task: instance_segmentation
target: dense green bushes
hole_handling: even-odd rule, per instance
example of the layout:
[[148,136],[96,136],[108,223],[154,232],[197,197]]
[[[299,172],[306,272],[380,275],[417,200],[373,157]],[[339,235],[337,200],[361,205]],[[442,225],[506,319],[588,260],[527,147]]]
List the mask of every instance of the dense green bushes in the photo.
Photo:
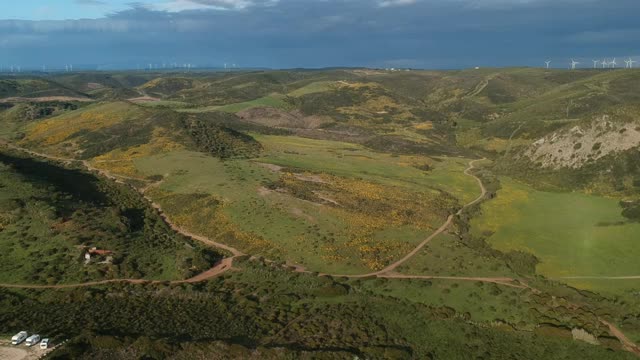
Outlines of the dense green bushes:
[[[2,279],[7,282],[49,283],[66,282],[77,282],[108,278],[127,278],[182,279],[206,270],[219,259],[220,255],[172,231],[155,210],[148,205],[135,190],[108,180],[104,180],[79,170],[66,169],[52,164],[21,157],[11,153],[0,153],[0,240],[3,250],[0,256],[0,268],[3,274]],[[97,257],[91,265],[83,265],[83,248],[92,246],[113,251],[111,264],[98,264],[94,262],[105,261],[107,257]]]
[[[253,261],[241,262],[244,271],[225,275],[206,283],[191,285],[116,285],[82,289],[56,290],[14,290],[0,289],[0,321],[7,330],[28,328],[58,340],[72,338],[71,342],[53,354],[53,358],[105,359],[127,354],[140,358],[161,359],[173,356],[180,358],[194,358],[205,351],[207,357],[235,358],[251,352],[265,358],[332,358],[403,359],[506,358],[533,359],[562,357],[567,359],[594,358],[633,358],[631,354],[610,351],[604,346],[593,346],[551,334],[516,331],[511,327],[475,323],[451,307],[426,306],[393,297],[372,294],[356,283],[349,286],[330,278],[295,273]],[[552,326],[564,326],[556,321],[569,313],[563,306],[550,311],[541,306],[537,311]],[[565,319],[571,324],[589,316],[577,310],[577,317]],[[543,305],[553,300],[544,296],[538,300]]]
[[184,125],[187,130],[199,148],[203,151],[211,154],[220,158],[251,157],[257,156],[263,147],[258,142],[250,136],[227,127],[218,125],[218,124],[198,118],[192,117],[184,121]]
[[635,200],[637,201],[625,202],[626,201],[620,202],[620,204],[623,209],[622,214],[624,217],[632,221],[640,221],[640,200]]

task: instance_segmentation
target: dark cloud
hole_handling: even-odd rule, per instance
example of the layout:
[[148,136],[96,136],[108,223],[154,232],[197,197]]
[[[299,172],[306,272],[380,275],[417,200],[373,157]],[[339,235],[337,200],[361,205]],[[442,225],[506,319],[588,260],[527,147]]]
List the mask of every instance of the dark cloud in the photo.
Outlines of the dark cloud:
[[[640,35],[640,27],[635,18],[640,11],[640,2],[633,0],[604,1],[542,0],[382,0],[378,1],[362,0],[182,0],[170,4],[186,6],[191,10],[169,9],[162,11],[144,4],[138,4],[127,10],[94,20],[38,21],[0,20],[0,52],[7,54],[0,61],[40,67],[43,58],[55,63],[118,64],[134,65],[138,63],[189,62],[201,65],[217,65],[234,62],[245,66],[294,67],[351,66],[398,66],[451,68],[474,66],[539,65],[544,58],[563,59],[598,56],[624,56],[640,54],[636,49]],[[194,10],[192,4],[202,5],[206,9]]]

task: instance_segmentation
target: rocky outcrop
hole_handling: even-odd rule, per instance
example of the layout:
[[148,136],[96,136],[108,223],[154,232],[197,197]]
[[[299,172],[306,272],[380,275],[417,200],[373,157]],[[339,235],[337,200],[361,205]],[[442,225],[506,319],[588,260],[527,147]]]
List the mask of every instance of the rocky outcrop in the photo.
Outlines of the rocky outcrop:
[[636,148],[640,146],[640,122],[632,122],[620,123],[611,121],[607,116],[602,116],[588,124],[575,126],[569,129],[554,132],[536,141],[524,152],[524,156],[545,168],[571,168],[578,169],[590,161],[596,160],[613,153],[625,151]]

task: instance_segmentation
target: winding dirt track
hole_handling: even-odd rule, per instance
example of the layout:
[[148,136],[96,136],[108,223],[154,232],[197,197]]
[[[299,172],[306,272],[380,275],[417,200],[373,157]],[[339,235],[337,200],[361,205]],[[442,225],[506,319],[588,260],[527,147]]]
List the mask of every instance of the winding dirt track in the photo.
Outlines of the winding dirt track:
[[[206,237],[194,234],[180,227],[171,221],[162,210],[161,206],[143,193],[152,185],[140,189],[131,187],[138,192],[156,209],[167,224],[176,232],[208,245],[223,249],[233,254],[233,256],[221,260],[212,268],[189,279],[172,281],[165,281],[138,279],[114,279],[74,284],[40,285],[0,284],[0,287],[9,288],[34,289],[59,289],[89,287],[117,283],[140,284],[159,284],[164,283],[175,284],[196,283],[205,281],[233,269],[233,261],[236,257],[246,255],[239,250],[224,244],[218,243]],[[463,281],[477,281],[491,283],[517,288],[527,288],[533,291],[537,290],[515,279],[507,277],[458,277],[419,275],[405,275],[392,272],[416,254],[428,243],[434,238],[445,231],[453,222],[454,214],[448,216],[444,224],[409,253],[399,260],[379,271],[360,275],[347,275],[319,274],[337,277],[357,278],[372,277],[399,279],[437,279]],[[607,321],[600,319],[601,323],[608,327],[611,334],[620,340],[625,350],[640,356],[640,347],[626,337],[622,331]],[[476,180],[482,192],[477,198],[463,206],[455,215],[459,215],[467,208],[481,201],[486,195],[487,191],[482,181],[470,172],[475,168],[474,164],[485,159],[472,160],[464,173]],[[38,157],[69,163],[77,160],[53,156],[37,152],[14,145],[0,138],[0,144],[19,151]],[[129,185],[123,182],[122,179],[141,180],[147,180],[114,175],[104,170],[95,168],[87,161],[81,163],[90,171],[94,171],[105,177],[122,184]],[[640,279],[640,276],[604,277],[587,277],[566,277],[577,279],[581,278],[602,279]],[[299,265],[292,265],[296,272],[310,273]]]
[[[210,246],[229,251],[233,256],[224,260],[229,262],[218,264],[211,269],[191,279],[175,281],[169,283],[190,283],[204,281],[221,274],[231,269],[235,257],[247,255],[239,250],[228,245],[216,242],[204,236],[195,234],[173,223],[163,211],[161,206],[144,193],[153,183],[141,189],[126,184],[123,179],[139,181],[148,181],[144,179],[116,175],[93,166],[87,160],[81,160],[82,165],[88,170],[99,174],[118,183],[126,185],[138,192],[147,200],[152,207],[156,209],[165,222],[176,232]],[[448,216],[444,224],[409,253],[399,260],[379,271],[365,274],[353,275],[327,274],[318,274],[337,277],[360,278],[376,276],[380,277],[401,279],[409,277],[391,272],[415,255],[429,242],[448,228],[453,220],[454,214]],[[0,287],[23,288],[62,288],[85,287],[114,283],[122,283],[141,284],[158,282],[141,279],[114,279],[76,284],[47,285],[34,285],[0,284]],[[411,278],[438,279],[448,279],[464,281],[474,281],[489,282],[514,287],[522,287],[512,283],[517,281],[511,278],[457,277],[415,276]],[[66,163],[74,162],[78,160],[41,153],[12,144],[0,138],[0,144],[10,148],[33,156]],[[484,158],[471,161],[464,173],[475,178],[481,190],[481,194],[471,202],[463,206],[455,215],[461,214],[464,209],[477,203],[483,199],[486,194],[486,190],[481,180],[471,173],[476,162],[484,160]],[[311,273],[302,266],[298,265],[292,265],[296,272]]]
[[[481,201],[485,197],[487,192],[485,187],[481,180],[470,172],[475,168],[475,162],[486,160],[485,158],[469,161],[469,167],[465,169],[464,174],[473,177],[477,182],[481,190],[481,194],[475,199],[465,205],[454,214],[449,215],[446,220],[438,229],[416,246],[413,250],[397,261],[378,271],[365,274],[355,275],[341,275],[327,274],[333,276],[340,277],[359,278],[383,275],[393,271],[398,267],[414,256],[427,244],[434,238],[444,232],[453,222],[454,216],[459,215],[467,208]],[[384,277],[395,278],[402,278],[401,275],[387,275]],[[508,280],[513,281],[513,278]]]
[[88,287],[111,284],[117,283],[138,284],[160,284],[164,283],[173,284],[190,284],[205,281],[232,269],[232,265],[234,257],[228,257],[230,258],[225,258],[216,263],[214,267],[189,279],[170,281],[138,279],[113,279],[89,282],[70,284],[42,285],[5,284],[0,284],[0,287],[7,288],[34,289],[62,289]]
[[[141,190],[123,182],[122,179],[126,179],[140,181],[146,181],[146,179],[133,178],[124,176],[115,175],[104,170],[93,167],[87,160],[80,161],[87,170],[95,172],[102,176],[121,184],[129,186],[133,189],[141,194],[159,214],[166,223],[173,230],[185,236],[210,246],[222,249],[230,252],[233,256],[222,260],[213,266],[214,267],[192,278],[184,280],[171,281],[170,284],[191,283],[205,281],[232,269],[233,260],[237,257],[245,254],[239,250],[230,246],[216,242],[206,237],[194,234],[182,228],[170,220],[163,211],[160,205],[144,194],[144,192],[148,187]],[[114,283],[129,283],[133,284],[154,283],[159,283],[162,281],[153,281],[141,279],[112,279],[102,281],[73,284],[47,285],[30,285],[0,284],[0,287],[23,288],[65,288],[84,287]],[[14,145],[0,138],[0,144],[10,148],[33,156],[66,163],[70,163],[78,160],[49,155],[37,152]]]
[[600,319],[601,323],[608,326],[610,333],[616,337],[623,345],[624,349],[635,354],[635,355],[640,356],[640,347],[626,337],[623,332],[616,327],[612,324],[604,320]]

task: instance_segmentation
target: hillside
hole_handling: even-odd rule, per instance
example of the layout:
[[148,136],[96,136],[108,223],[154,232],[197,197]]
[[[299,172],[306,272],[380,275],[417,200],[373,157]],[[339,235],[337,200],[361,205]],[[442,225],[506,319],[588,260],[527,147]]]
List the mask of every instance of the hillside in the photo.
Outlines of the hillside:
[[[53,354],[53,358],[111,358],[121,356],[195,358],[211,352],[232,357],[297,358],[631,358],[640,340],[637,237],[640,233],[640,70],[557,70],[509,68],[449,71],[392,71],[368,69],[299,70],[288,71],[67,73],[36,79],[17,77],[3,80],[5,91],[0,96],[0,240],[7,250],[0,257],[5,276],[0,283],[0,321],[16,328],[29,325],[74,340]],[[81,248],[93,246],[115,252],[111,263],[83,264]],[[52,304],[47,317],[24,315],[23,297],[36,304]],[[110,279],[125,280],[115,283],[93,283]]]
[[[1,151],[0,156],[1,175],[0,182],[0,240],[3,250],[0,261],[3,267],[1,283],[65,284],[108,279],[145,278],[168,280],[187,278],[196,273],[209,269],[219,256],[215,253],[204,249],[186,238],[173,234],[155,211],[145,203],[130,189],[101,179],[77,169],[66,169],[57,165],[30,159],[12,151]],[[97,255],[91,263],[82,258],[92,247],[107,251],[108,255]],[[175,266],[167,267],[167,262],[175,260]],[[183,243],[190,243],[190,249],[184,248]]]

